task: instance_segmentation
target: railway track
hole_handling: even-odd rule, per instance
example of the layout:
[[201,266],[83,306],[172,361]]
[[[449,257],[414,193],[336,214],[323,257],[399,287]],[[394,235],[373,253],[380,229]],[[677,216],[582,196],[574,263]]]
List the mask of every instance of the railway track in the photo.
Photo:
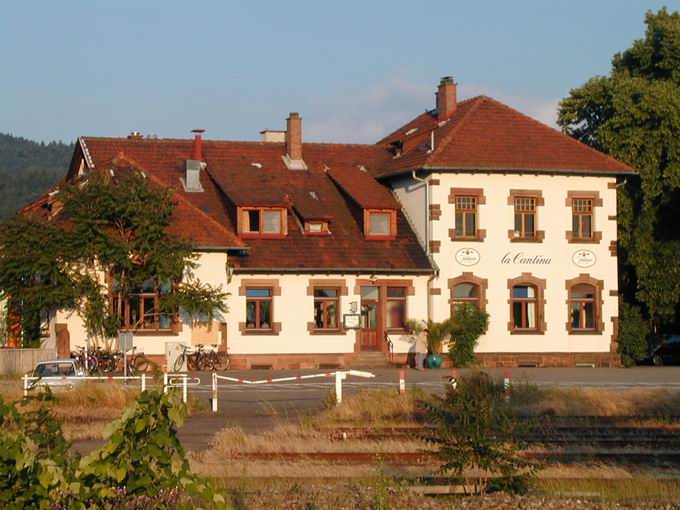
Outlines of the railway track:
[[[641,417],[610,418],[592,417],[569,417],[563,418],[542,420],[539,426],[533,420],[522,436],[517,439],[528,447],[520,455],[546,463],[601,463],[639,466],[646,465],[680,467],[680,427],[644,423]],[[412,441],[426,434],[426,428],[420,425],[390,427],[334,427],[320,430],[335,444],[346,443],[347,451],[321,452],[243,452],[235,456],[255,460],[298,461],[309,460],[351,464],[374,463],[378,457],[382,463],[393,465],[411,465],[434,464],[440,462],[435,454],[426,450],[401,452],[352,452],[352,441],[375,442],[377,447],[381,441],[408,440]],[[641,426],[631,426],[630,422],[639,422]],[[670,425],[680,425],[679,421]]]

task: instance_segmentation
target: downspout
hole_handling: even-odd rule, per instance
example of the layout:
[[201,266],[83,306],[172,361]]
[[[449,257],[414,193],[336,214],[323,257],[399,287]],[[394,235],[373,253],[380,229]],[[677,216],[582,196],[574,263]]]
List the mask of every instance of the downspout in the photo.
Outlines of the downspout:
[[[430,249],[430,198],[430,188],[428,179],[418,178],[414,169],[412,175],[413,179],[424,184],[425,188],[425,227],[425,249],[428,259],[436,266],[433,261]],[[427,283],[427,319],[432,320],[433,296],[431,292],[433,280],[438,276],[438,271],[437,271],[429,277]]]

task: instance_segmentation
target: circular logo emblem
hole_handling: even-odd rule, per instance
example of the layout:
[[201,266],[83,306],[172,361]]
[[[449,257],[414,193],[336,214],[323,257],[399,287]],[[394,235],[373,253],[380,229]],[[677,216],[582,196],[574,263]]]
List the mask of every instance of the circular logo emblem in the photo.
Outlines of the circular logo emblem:
[[592,266],[596,263],[597,259],[595,253],[589,250],[582,249],[575,252],[572,256],[572,261],[575,266],[582,268],[587,268]]
[[476,264],[480,261],[480,255],[478,251],[472,248],[462,248],[456,252],[455,257],[456,262],[464,266],[472,266]]

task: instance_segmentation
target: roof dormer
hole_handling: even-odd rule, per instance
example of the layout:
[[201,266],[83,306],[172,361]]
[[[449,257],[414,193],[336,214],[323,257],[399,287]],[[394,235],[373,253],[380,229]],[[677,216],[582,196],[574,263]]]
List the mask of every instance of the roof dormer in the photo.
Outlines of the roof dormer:
[[260,238],[284,238],[287,234],[287,209],[283,207],[237,207],[238,221],[238,232],[241,237]]

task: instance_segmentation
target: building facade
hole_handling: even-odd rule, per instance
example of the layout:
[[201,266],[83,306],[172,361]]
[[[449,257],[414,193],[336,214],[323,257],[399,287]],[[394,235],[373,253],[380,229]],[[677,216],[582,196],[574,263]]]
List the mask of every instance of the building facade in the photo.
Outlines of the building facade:
[[[579,364],[617,366],[618,271],[617,267],[616,186],[632,169],[484,95],[458,103],[455,83],[447,76],[439,83],[436,108],[417,117],[375,144],[319,144],[302,142],[302,118],[291,113],[285,132],[263,132],[260,142],[207,141],[198,132],[193,140],[146,139],[134,134],[126,138],[80,138],[66,179],[86,178],[89,173],[137,169],[155,186],[173,187],[177,204],[172,233],[190,238],[200,255],[196,277],[230,292],[228,313],[208,325],[177,315],[165,316],[156,310],[160,288],[143,289],[123,302],[115,299],[115,288],[110,286],[111,301],[123,321],[136,327],[135,342],[148,355],[162,357],[166,342],[215,343],[229,349],[234,365],[247,368],[343,366],[392,352],[396,363],[406,362],[415,347],[405,328],[405,320],[447,319],[455,303],[473,303],[489,312],[490,324],[477,349],[478,362],[486,366],[573,366]],[[50,320],[50,338],[64,349],[84,344],[85,334],[77,316],[59,312]],[[52,193],[25,209],[27,214],[41,210],[54,198]]]

